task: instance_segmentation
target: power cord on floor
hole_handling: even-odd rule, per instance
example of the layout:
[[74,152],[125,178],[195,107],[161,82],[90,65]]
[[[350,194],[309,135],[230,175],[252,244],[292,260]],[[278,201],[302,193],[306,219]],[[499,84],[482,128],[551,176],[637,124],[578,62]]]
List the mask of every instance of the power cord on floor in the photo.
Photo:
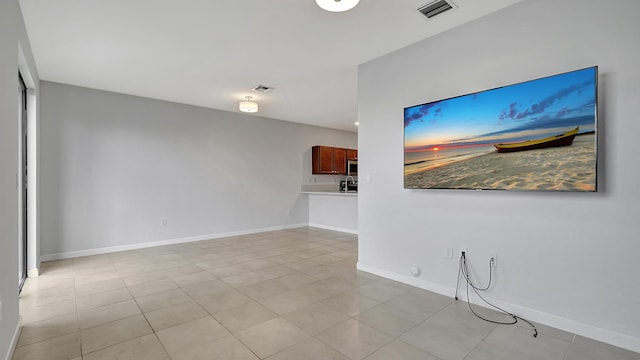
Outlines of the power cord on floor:
[[[467,303],[470,310],[474,315],[480,319],[491,323],[503,325],[515,325],[519,319],[531,326],[533,331],[533,337],[537,337],[538,333],[537,329],[533,323],[528,320],[507,311],[487,301],[479,292],[488,290],[490,288],[492,281],[492,267],[494,259],[492,257],[489,262],[489,281],[487,287],[479,287],[473,284],[470,274],[467,262],[466,253],[463,251],[460,258],[459,263],[458,275],[455,296],[455,300],[458,300],[458,293],[461,273],[465,280],[467,291],[466,290]],[[469,299],[469,291],[470,287],[482,301],[493,308],[506,315],[512,317],[513,321],[499,321],[486,318],[478,314],[473,308]]]

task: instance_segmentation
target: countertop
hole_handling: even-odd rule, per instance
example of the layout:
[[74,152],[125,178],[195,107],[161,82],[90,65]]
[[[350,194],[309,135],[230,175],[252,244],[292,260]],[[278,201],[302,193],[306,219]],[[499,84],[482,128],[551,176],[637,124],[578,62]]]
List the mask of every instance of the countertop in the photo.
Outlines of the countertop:
[[302,191],[300,192],[304,194],[319,195],[323,195],[344,196],[356,196],[359,194],[356,192],[350,192],[344,193],[346,192],[330,191]]

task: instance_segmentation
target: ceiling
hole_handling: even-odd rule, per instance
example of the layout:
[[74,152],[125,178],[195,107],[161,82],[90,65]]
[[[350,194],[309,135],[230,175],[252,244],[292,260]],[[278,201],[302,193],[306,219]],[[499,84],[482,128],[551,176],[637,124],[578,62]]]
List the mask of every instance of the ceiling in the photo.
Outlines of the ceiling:
[[[363,0],[352,10],[341,13],[330,13],[319,8],[313,0],[29,0],[19,0],[40,78],[44,80],[236,112],[244,95],[250,95],[261,105],[258,115],[283,120],[357,132],[357,65],[523,0],[454,0],[454,9],[427,21],[416,9],[432,0]],[[275,87],[268,95],[250,89],[259,84]]]

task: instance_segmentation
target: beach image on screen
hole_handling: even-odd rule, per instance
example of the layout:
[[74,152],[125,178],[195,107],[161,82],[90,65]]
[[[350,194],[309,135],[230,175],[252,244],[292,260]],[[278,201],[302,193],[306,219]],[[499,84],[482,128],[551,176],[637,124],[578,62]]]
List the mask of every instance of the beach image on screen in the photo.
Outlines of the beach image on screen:
[[597,128],[597,66],[494,89],[410,107],[404,109],[404,187],[408,189],[476,189],[509,190],[588,191],[596,191]]

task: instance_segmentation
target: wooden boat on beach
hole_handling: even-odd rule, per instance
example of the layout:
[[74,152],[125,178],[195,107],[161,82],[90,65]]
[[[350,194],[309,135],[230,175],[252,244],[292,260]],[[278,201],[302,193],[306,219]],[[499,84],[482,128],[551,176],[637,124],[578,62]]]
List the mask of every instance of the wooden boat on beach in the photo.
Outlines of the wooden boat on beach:
[[501,144],[496,144],[494,145],[499,153],[504,153],[546,148],[555,147],[567,146],[571,145],[578,132],[579,126],[574,129],[557,135],[535,140],[529,140],[521,142]]

